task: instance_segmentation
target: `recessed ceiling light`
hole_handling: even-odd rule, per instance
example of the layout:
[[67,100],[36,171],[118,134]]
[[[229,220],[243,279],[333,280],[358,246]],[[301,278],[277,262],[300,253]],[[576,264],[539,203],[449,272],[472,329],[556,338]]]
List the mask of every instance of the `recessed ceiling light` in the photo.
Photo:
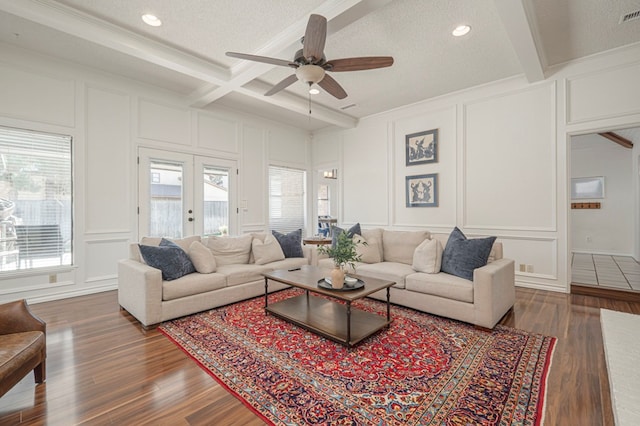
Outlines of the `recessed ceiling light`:
[[144,14],[146,15],[142,15],[142,20],[147,24],[151,26],[157,27],[162,25],[162,21],[156,16],[151,14]]
[[309,88],[309,93],[313,95],[316,95],[320,93],[320,91],[316,88],[311,88],[310,90]]
[[467,25],[459,25],[461,26],[457,26],[453,31],[452,34],[457,37],[465,35],[471,30],[471,27]]

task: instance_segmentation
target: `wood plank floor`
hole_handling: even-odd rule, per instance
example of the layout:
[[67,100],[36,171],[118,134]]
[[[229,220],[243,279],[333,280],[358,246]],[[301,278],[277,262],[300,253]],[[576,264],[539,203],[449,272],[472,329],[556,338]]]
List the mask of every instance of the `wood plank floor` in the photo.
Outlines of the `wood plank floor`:
[[[35,387],[32,373],[0,399],[0,425],[26,424],[31,425],[144,425],[259,425],[263,424],[251,411],[227,392],[171,342],[156,330],[145,331],[128,313],[119,309],[116,291],[58,301],[32,305],[31,310],[47,322],[47,383]],[[501,322],[506,325],[558,337],[558,341],[548,383],[546,425],[613,425],[613,418],[599,320],[599,307],[640,314],[640,303],[627,302],[579,295],[570,295],[518,288],[515,307]]]

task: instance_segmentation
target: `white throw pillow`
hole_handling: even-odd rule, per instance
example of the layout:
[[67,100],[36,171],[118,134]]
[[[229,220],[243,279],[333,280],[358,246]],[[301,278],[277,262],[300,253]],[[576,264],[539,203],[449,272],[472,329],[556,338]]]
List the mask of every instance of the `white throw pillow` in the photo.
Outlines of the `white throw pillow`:
[[214,255],[205,245],[198,241],[193,241],[189,247],[188,254],[197,272],[206,274],[215,272],[217,267]]
[[251,245],[253,238],[249,233],[238,237],[219,237],[213,236],[208,238],[207,245],[215,257],[217,266],[220,266],[232,264],[248,264],[251,250]]
[[[360,261],[364,263],[377,263],[381,262],[380,247],[379,249],[380,244],[378,240],[374,238],[370,238],[366,240],[360,235],[355,234],[353,240],[356,244],[356,250],[357,254],[361,256]],[[366,241],[367,245],[362,244]]]
[[416,271],[432,274],[436,274],[440,272],[442,259],[443,247],[439,240],[434,239],[430,240],[429,239],[424,241],[416,248],[414,252],[412,268]]
[[285,259],[284,253],[279,243],[273,235],[265,235],[264,242],[257,238],[253,238],[252,245],[252,253],[255,260],[255,264],[262,265],[272,262]]

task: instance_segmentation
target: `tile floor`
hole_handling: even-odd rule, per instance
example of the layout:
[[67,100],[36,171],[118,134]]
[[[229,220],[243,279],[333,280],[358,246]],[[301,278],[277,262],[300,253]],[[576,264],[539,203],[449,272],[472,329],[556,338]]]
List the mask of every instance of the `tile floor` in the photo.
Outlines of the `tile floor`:
[[632,257],[622,256],[615,256],[579,253],[574,253],[572,259],[572,282],[578,284],[582,284],[630,290],[640,290],[640,263],[636,262]]

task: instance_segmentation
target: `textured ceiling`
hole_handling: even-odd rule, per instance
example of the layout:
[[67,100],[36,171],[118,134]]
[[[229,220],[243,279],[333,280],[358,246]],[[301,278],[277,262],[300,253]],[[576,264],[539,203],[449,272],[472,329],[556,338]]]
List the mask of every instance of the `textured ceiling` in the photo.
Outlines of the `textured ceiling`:
[[[220,106],[235,108],[311,130],[333,125],[345,127],[354,126],[359,118],[440,95],[520,74],[532,81],[542,80],[548,67],[640,41],[640,19],[619,25],[620,15],[640,9],[640,0],[238,0],[0,0],[0,51],[12,45],[162,87],[182,95],[190,105],[214,110]],[[225,56],[227,50],[291,60],[301,41],[310,13],[325,15],[329,21],[325,54],[330,59],[355,56],[388,55],[395,58],[393,67],[367,71],[331,73],[349,95],[345,100],[338,100],[323,92],[312,97],[312,117],[308,116],[308,94],[304,84],[297,82],[272,97],[262,96],[271,86],[291,74],[291,69],[235,59]],[[164,21],[159,28],[146,26],[139,18],[144,13],[154,13]],[[451,30],[462,22],[471,25],[472,30],[466,37],[451,37]]]

